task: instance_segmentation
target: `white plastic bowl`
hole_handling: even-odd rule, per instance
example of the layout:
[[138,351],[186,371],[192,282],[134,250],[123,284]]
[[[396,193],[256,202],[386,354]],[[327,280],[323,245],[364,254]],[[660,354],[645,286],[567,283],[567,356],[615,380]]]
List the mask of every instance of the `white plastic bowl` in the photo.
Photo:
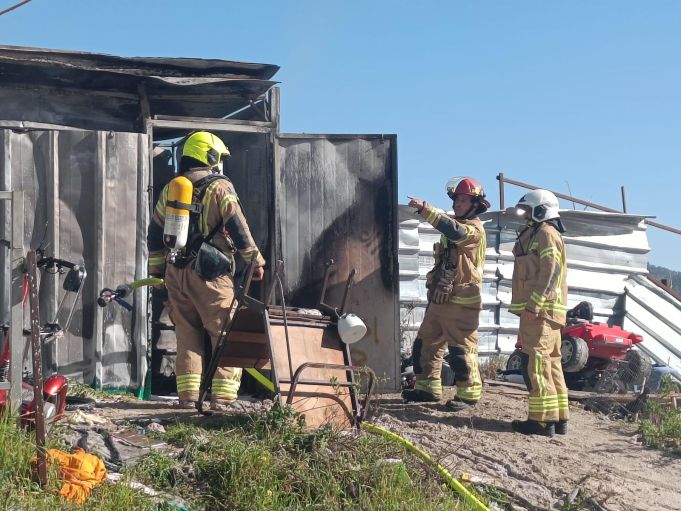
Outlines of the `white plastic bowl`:
[[346,313],[341,316],[338,321],[338,332],[343,342],[347,344],[352,344],[362,339],[366,334],[367,328],[363,321],[356,315],[351,313]]

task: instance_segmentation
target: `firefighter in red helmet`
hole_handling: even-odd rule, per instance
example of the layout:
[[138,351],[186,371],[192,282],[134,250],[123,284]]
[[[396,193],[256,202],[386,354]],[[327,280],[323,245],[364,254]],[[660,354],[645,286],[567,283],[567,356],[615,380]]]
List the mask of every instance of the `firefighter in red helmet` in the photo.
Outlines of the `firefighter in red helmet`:
[[446,404],[450,410],[459,411],[479,401],[482,391],[482,383],[478,367],[478,328],[481,305],[481,286],[486,247],[486,233],[478,216],[490,207],[481,184],[469,177],[454,177],[447,183],[446,192],[453,202],[454,217],[417,198],[410,197],[409,207],[414,207],[423,218],[441,233],[440,241],[434,245],[435,267],[427,274],[428,306],[413,347],[413,364],[416,380],[415,388],[404,390],[402,396],[408,401],[439,401],[442,395],[441,372],[443,359],[448,347],[450,364],[455,374],[457,391],[455,398]]

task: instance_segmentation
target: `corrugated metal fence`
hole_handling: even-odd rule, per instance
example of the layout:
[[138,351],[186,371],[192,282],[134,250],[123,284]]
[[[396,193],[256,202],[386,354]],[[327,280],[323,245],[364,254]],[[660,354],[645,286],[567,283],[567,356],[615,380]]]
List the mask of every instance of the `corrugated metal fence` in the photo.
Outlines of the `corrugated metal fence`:
[[[658,361],[666,363],[677,363],[681,358],[681,305],[671,296],[654,288],[645,277],[649,249],[643,217],[634,215],[567,210],[560,212],[567,231],[565,237],[568,265],[569,307],[586,300],[593,304],[595,321],[612,322],[629,328],[644,335],[647,325],[653,330],[644,343],[644,349]],[[512,251],[520,224],[517,217],[503,212],[489,212],[481,217],[485,224],[488,246],[484,268],[483,309],[481,313],[479,349],[481,354],[512,353],[517,336],[518,318],[508,312],[511,296],[511,280],[513,269]],[[432,246],[439,238],[439,233],[413,213],[413,208],[399,207],[400,312],[402,337],[402,349],[409,349],[425,312],[426,300],[425,275],[433,265]],[[645,317],[640,308],[641,302],[648,303],[645,309],[651,317]]]

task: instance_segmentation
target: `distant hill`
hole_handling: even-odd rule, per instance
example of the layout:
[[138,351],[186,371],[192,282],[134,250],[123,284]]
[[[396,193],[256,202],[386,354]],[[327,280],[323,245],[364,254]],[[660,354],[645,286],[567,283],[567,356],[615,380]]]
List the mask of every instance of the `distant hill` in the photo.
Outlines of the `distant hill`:
[[667,268],[653,265],[649,265],[648,268],[650,274],[660,280],[667,279],[669,287],[676,291],[681,291],[681,272],[671,270]]

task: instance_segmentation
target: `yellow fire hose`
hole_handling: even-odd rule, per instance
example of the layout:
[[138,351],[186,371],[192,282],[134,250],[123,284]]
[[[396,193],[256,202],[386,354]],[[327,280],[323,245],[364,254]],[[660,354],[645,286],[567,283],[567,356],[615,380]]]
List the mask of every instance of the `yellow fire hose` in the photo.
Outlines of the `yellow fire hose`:
[[[489,509],[462,484],[458,480],[453,477],[447,469],[433,459],[430,455],[413,444],[401,436],[388,430],[367,422],[361,422],[361,428],[371,433],[378,434],[395,441],[405,446],[408,450],[416,455],[428,464],[436,469],[437,471],[457,493],[461,495],[465,502],[471,506],[475,511],[489,511]],[[245,371],[249,374],[268,390],[274,392],[274,386],[272,382],[256,369],[252,368],[246,368]]]
[[469,504],[475,511],[488,511],[490,510],[463,485],[449,473],[447,469],[435,461],[430,455],[399,435],[370,423],[366,422],[361,422],[361,428],[372,433],[379,434],[385,437],[398,442],[403,445],[411,452],[415,454],[427,463],[435,468],[438,472],[456,492],[462,496],[465,502]]
[[245,368],[245,372],[251,376],[259,383],[264,387],[271,392],[274,392],[275,390],[274,384],[260,372],[254,368]]

